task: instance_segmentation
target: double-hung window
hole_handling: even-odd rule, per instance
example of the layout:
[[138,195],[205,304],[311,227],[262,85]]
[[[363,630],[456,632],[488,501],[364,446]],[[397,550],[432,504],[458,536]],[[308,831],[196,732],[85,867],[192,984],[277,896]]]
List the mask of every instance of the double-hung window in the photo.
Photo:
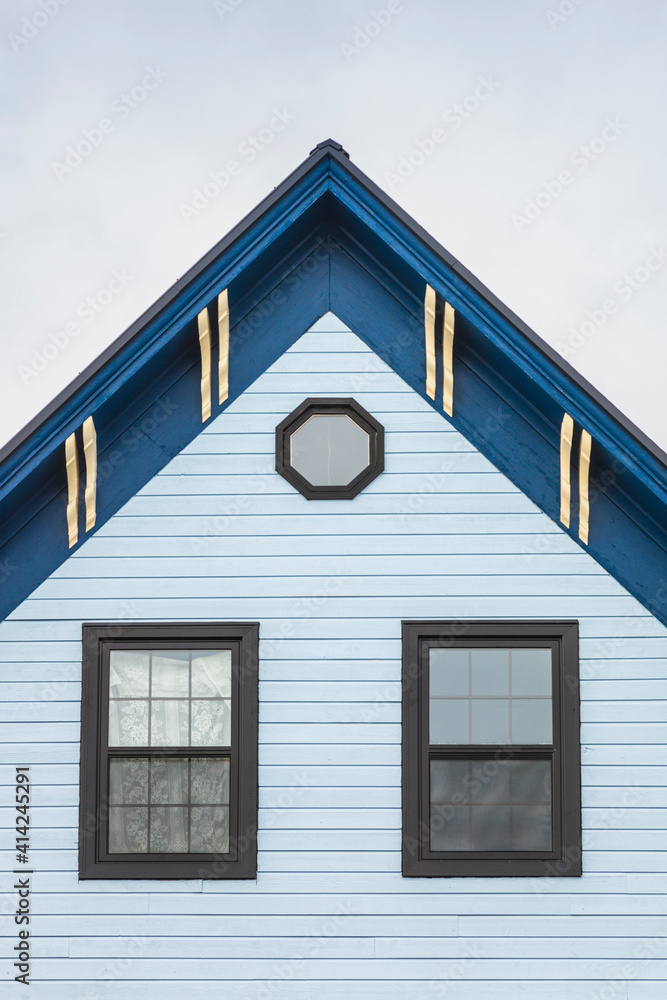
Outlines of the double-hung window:
[[257,624],[125,624],[83,625],[82,745],[81,757],[80,878],[254,878],[256,874],[257,796],[257,660],[258,628]]
[[404,622],[403,627],[403,870],[404,876],[511,875],[577,876],[581,874],[581,831],[578,662],[578,630],[576,622],[442,622]]

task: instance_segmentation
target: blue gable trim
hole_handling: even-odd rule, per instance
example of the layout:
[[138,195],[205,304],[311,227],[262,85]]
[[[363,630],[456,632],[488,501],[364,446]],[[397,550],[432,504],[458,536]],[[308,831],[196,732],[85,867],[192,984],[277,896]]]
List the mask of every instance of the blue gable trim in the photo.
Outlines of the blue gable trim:
[[[172,288],[56,400],[0,452],[0,616],[5,617],[67,558],[64,440],[92,413],[97,427],[99,460],[97,528],[104,523],[201,430],[197,313],[227,287],[231,309],[229,405],[315,321],[330,308],[425,399],[423,300],[426,281],[456,308],[454,425],[554,521],[559,522],[559,428],[564,410],[592,436],[590,553],[660,620],[667,624],[667,457],[349,162],[338,143],[324,142],[284,183]],[[441,397],[430,403],[442,413]],[[576,539],[577,517],[569,533]]]

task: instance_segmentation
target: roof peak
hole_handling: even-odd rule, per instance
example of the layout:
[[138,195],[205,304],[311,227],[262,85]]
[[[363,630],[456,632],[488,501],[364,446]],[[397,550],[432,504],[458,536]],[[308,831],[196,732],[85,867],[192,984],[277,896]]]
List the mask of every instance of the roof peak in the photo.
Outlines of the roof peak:
[[318,151],[329,148],[341,153],[349,159],[349,154],[342,145],[342,144],[330,138],[329,138],[319,143],[318,143],[310,153],[311,156],[317,153]]
[[[298,167],[0,452],[0,546],[1,618],[7,615],[66,559],[70,551],[66,511],[81,516],[77,476],[68,474],[67,453],[92,455],[92,426],[97,434],[96,465],[86,463],[87,496],[97,498],[92,531],[100,527],[202,429],[201,392],[204,355],[200,352],[199,315],[216,317],[221,293],[227,292],[228,393],[211,404],[215,415],[242,393],[326,312],[331,311],[445,418],[444,391],[438,398],[426,378],[425,291],[437,293],[437,325],[442,326],[445,302],[455,314],[453,425],[548,516],[588,551],[659,619],[667,624],[667,585],[664,581],[667,552],[667,457],[350,161],[342,145],[328,138]],[[571,449],[589,448],[590,539],[578,539],[576,517],[566,526],[560,519],[564,415],[577,430]],[[88,479],[98,469],[97,493],[90,492]]]

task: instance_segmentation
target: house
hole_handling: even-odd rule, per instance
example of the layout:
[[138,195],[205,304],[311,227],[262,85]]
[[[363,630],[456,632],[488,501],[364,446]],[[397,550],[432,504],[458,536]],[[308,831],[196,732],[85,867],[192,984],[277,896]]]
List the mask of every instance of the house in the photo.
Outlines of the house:
[[667,967],[666,858],[667,457],[359,171],[339,144],[328,140],[0,453],[2,725],[6,934],[3,995],[54,1000],[274,1000],[480,1000],[662,1000]]

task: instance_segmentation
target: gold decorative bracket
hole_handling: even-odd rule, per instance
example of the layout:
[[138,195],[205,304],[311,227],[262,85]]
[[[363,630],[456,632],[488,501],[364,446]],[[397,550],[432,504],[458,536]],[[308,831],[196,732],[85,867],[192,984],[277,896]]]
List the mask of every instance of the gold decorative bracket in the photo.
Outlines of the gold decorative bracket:
[[425,313],[425,343],[426,365],[426,395],[435,401],[436,389],[436,368],[435,345],[436,299],[435,290],[427,283],[424,303]]
[[574,429],[573,418],[565,412],[561,425],[560,446],[560,479],[561,483],[560,498],[560,519],[566,528],[570,528],[571,490],[571,453]]
[[453,353],[455,310],[449,303],[445,301],[443,333],[443,410],[448,416],[453,417],[453,387],[454,383],[453,366]]
[[579,538],[584,544],[588,544],[590,507],[589,496],[589,482],[592,441],[591,434],[582,429],[580,444],[579,467]]
[[97,459],[97,437],[93,417],[89,416],[83,423],[83,440],[86,469],[85,505],[86,513],[85,531],[89,531],[95,526],[96,520]]
[[208,309],[204,308],[198,315],[198,328],[201,358],[201,394],[202,424],[211,417],[211,334]]
[[68,494],[67,511],[66,510],[69,549],[78,543],[78,511],[79,489],[79,472],[76,439],[74,432],[66,440],[65,445]]
[[219,404],[224,403],[229,396],[229,315],[228,292],[226,288],[218,295],[218,315],[219,349],[218,377],[219,383]]

